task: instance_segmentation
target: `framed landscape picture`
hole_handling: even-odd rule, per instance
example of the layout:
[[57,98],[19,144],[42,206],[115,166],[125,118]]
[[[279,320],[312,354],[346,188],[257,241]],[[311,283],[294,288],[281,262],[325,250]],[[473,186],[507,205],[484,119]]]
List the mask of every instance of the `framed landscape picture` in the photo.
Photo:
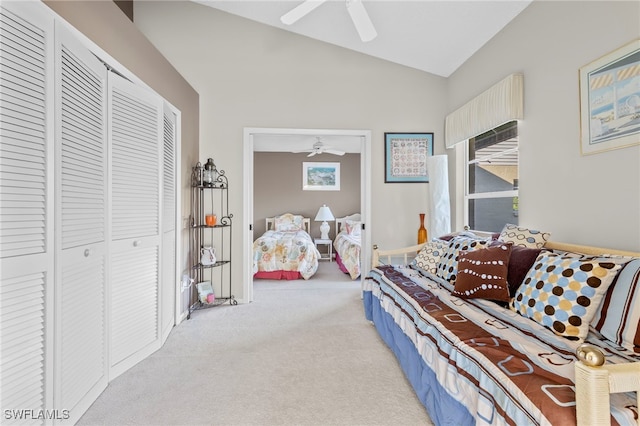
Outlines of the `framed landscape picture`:
[[385,133],[385,183],[408,183],[429,182],[427,171],[426,164],[427,157],[433,155],[433,133]]
[[336,191],[340,190],[340,162],[303,162],[303,190],[313,190]]
[[585,155],[640,144],[640,38],[582,67],[579,72],[581,145],[581,153]]

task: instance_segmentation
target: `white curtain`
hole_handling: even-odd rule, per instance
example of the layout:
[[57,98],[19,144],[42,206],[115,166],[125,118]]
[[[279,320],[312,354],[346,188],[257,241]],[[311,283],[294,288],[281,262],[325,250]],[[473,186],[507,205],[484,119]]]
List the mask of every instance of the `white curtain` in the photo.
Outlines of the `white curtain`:
[[428,218],[428,230],[429,238],[439,237],[451,232],[450,217],[450,205],[448,175],[448,155],[427,156],[427,167],[429,178],[429,194],[430,198]]
[[522,74],[510,75],[447,116],[445,123],[445,142],[447,148],[451,148],[458,143],[485,132],[507,122],[523,118],[523,94],[524,78]]

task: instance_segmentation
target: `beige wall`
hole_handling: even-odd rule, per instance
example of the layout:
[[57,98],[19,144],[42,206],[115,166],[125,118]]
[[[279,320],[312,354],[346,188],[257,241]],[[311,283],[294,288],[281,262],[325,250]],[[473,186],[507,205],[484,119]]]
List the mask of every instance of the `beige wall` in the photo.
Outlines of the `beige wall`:
[[[273,152],[255,152],[254,160],[254,239],[261,235],[265,230],[265,218],[289,212],[303,215],[311,219],[311,236],[315,238],[320,236],[320,222],[313,222],[320,206],[327,204],[336,218],[360,212],[360,154],[346,154],[342,156],[337,156],[324,154],[308,158],[306,154],[277,153]],[[340,164],[340,172],[341,178],[339,191],[302,191],[302,176],[303,162],[336,162]],[[329,235],[331,239],[335,237],[335,222],[329,222],[331,229]]]
[[211,156],[220,168],[226,170],[230,183],[230,202],[238,241],[233,244],[233,269],[235,297],[242,298],[242,244],[240,227],[249,226],[248,219],[243,217],[242,195],[243,181],[243,128],[248,127],[337,129],[368,129],[372,131],[371,164],[372,186],[372,242],[384,247],[396,247],[415,243],[419,213],[427,209],[427,184],[384,184],[384,132],[433,132],[438,146],[442,146],[446,93],[445,79],[247,20],[191,2],[135,2],[134,14],[137,25],[199,93],[201,102],[200,152],[201,160]]
[[[181,111],[181,161],[182,215],[187,217],[189,210],[190,167],[198,160],[199,116],[199,95],[193,88],[176,70],[169,62],[146,38],[113,1],[57,1],[44,1],[49,7],[86,36],[173,105]],[[187,232],[182,230],[182,239],[187,242]],[[181,267],[186,267],[186,259]]]
[[[525,86],[524,120],[520,124],[520,224],[551,232],[553,240],[640,251],[640,145],[587,156],[580,155],[580,134],[578,72],[579,68],[640,36],[640,3],[628,1],[535,1],[449,78],[449,112],[455,109],[510,73],[523,71]],[[455,165],[454,150],[450,150],[450,166]]]

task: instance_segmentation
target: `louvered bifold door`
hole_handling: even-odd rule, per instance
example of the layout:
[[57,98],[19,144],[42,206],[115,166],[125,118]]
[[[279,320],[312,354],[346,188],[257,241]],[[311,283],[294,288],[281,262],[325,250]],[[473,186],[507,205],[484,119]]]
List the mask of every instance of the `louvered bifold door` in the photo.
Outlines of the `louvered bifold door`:
[[108,384],[106,329],[106,299],[107,185],[106,92],[107,74],[106,67],[60,25],[56,25],[56,109],[59,113],[56,131],[56,175],[58,184],[56,188],[56,246],[60,253],[56,281],[57,330],[56,349],[56,404],[68,409],[76,421]]
[[155,94],[126,80],[114,73],[109,73],[110,152],[111,212],[112,235],[111,250],[111,277],[109,310],[110,324],[110,377],[113,378],[160,347],[159,294],[160,274],[159,270],[160,250],[162,175],[162,100]]
[[165,104],[163,118],[163,201],[162,238],[161,287],[161,315],[162,337],[163,343],[175,323],[177,278],[176,269],[176,190],[176,145],[177,141],[176,134],[176,114]]
[[50,307],[53,293],[53,175],[51,170],[53,146],[53,99],[52,95],[53,67],[47,60],[53,52],[53,20],[40,12],[34,4],[0,3],[0,406],[3,424],[38,424],[43,422],[28,415],[51,407],[52,370],[47,362],[51,356],[49,343],[53,334],[48,330],[52,316]]

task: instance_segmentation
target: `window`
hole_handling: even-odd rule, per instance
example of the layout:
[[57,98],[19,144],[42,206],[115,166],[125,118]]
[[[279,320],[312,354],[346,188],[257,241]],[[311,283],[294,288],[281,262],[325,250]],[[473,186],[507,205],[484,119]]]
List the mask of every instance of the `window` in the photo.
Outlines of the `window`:
[[518,142],[517,121],[511,121],[482,134],[468,140],[467,145],[465,203],[465,221],[471,229],[493,232],[500,232],[506,223],[518,224]]

